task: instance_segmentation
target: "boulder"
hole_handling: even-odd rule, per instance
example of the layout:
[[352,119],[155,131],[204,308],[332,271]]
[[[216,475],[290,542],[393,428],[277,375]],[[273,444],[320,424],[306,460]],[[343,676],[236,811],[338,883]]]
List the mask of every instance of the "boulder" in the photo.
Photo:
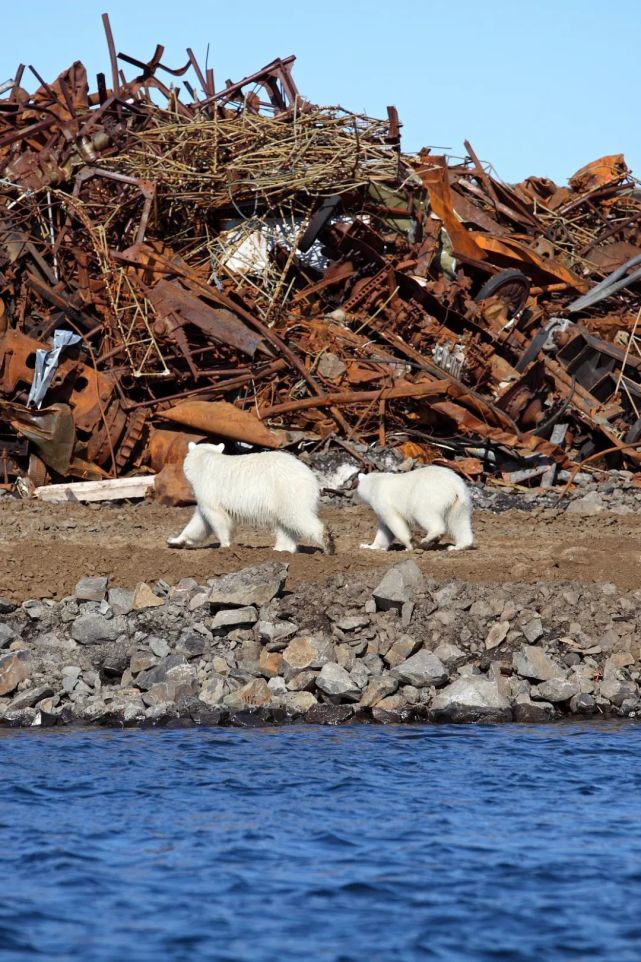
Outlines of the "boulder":
[[560,677],[556,677],[531,688],[531,698],[538,700],[544,700],[555,704],[558,703],[568,701],[575,695],[579,694],[580,690],[578,683],[574,680]]
[[378,610],[396,609],[400,612],[406,602],[413,601],[416,593],[425,586],[425,578],[417,565],[413,560],[408,560],[389,569],[372,593]]
[[303,715],[313,707],[318,704],[316,697],[311,692],[305,691],[289,691],[283,697],[283,703],[288,713],[295,715]]
[[30,652],[26,650],[17,650],[0,656],[0,696],[10,694],[15,690],[19,683],[29,676],[32,669],[32,660]]
[[399,679],[389,674],[390,675],[380,676],[371,680],[362,694],[359,704],[362,708],[372,707],[382,700],[395,693],[399,685]]
[[317,688],[326,694],[334,698],[343,698],[349,701],[356,701],[360,696],[360,690],[353,680],[348,672],[341,666],[335,662],[331,662],[324,665],[316,681]]
[[267,604],[281,592],[287,578],[288,564],[281,562],[268,562],[211,580],[207,583],[210,587],[209,600],[213,606],[236,606],[240,607],[253,606],[259,607]]
[[42,685],[37,687],[27,689],[14,696],[9,707],[10,710],[28,708],[36,706],[38,702],[54,695],[54,689],[48,685]]
[[419,642],[414,638],[408,635],[404,635],[395,642],[383,656],[383,659],[390,668],[395,668],[403,663],[416,651],[419,646]]
[[509,721],[513,717],[509,701],[500,691],[497,682],[480,675],[470,675],[459,678],[436,694],[430,705],[430,715],[436,720],[446,720],[454,722],[469,722],[482,720],[495,721]]
[[306,723],[311,724],[337,725],[345,722],[353,715],[353,707],[350,705],[336,705],[318,704],[311,707],[305,714],[304,719]]
[[211,630],[216,634],[223,634],[233,629],[243,629],[252,627],[258,621],[258,616],[256,608],[252,606],[238,607],[226,610],[220,610],[214,616],[211,623]]
[[293,639],[284,650],[282,656],[286,665],[293,670],[300,671],[306,669],[321,668],[326,664],[334,660],[334,646],[330,640],[324,637],[302,636]]
[[174,654],[163,659],[156,665],[139,673],[135,681],[135,685],[142,690],[149,690],[155,685],[163,683],[182,684],[190,684],[196,679],[196,672],[193,666],[189,665],[183,655]]
[[152,589],[147,583],[141,582],[134,589],[132,600],[132,610],[142,610],[163,605],[165,601],[154,593]]
[[230,710],[236,710],[255,706],[257,707],[269,705],[274,696],[267,683],[263,678],[258,678],[249,682],[243,686],[224,697],[223,702],[224,706]]
[[75,598],[78,600],[101,602],[104,600],[107,589],[108,579],[105,577],[83,577],[76,585],[74,591]]
[[428,650],[423,649],[392,670],[390,674],[398,678],[400,682],[414,686],[418,688],[433,686],[440,687],[448,681],[448,671],[436,655]]
[[523,678],[539,681],[547,681],[564,675],[564,669],[552,659],[539,647],[532,645],[522,645],[519,651],[515,652],[512,659],[514,671]]
[[81,645],[93,645],[115,640],[128,629],[125,617],[114,617],[109,619],[98,613],[89,613],[78,616],[74,621],[71,628],[71,637]]
[[128,615],[132,610],[134,592],[129,589],[116,587],[108,590],[108,603],[115,615]]
[[521,700],[518,698],[513,710],[514,716],[514,721],[522,723],[544,723],[553,719],[557,712],[551,703],[543,701],[536,702],[526,697]]
[[570,700],[570,710],[572,714],[587,715],[589,716],[594,714],[597,709],[596,700],[591,694],[582,692],[573,696]]

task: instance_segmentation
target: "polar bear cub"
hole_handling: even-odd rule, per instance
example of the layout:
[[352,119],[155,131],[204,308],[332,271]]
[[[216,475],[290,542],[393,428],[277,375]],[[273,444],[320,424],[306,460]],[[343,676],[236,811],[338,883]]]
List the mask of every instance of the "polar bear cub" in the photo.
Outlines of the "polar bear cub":
[[412,549],[410,525],[420,526],[427,534],[420,544],[425,545],[436,542],[446,533],[454,542],[448,550],[459,550],[471,547],[473,543],[471,520],[472,507],[468,489],[463,480],[452,470],[437,466],[427,466],[402,474],[384,473],[358,474],[357,495],[374,510],[378,521],[378,529],[372,544],[361,544],[361,548],[387,550],[394,540],[400,541],[408,551]]
[[326,553],[332,553],[332,542],[318,516],[320,488],[317,478],[307,466],[289,453],[274,451],[235,456],[223,454],[224,444],[191,443],[183,465],[184,474],[192,487],[197,503],[193,516],[180,535],[166,539],[171,547],[196,546],[213,533],[222,548],[230,546],[234,521],[241,521],[272,529],[276,536],[274,550],[296,552],[299,541],[308,541],[323,548]]

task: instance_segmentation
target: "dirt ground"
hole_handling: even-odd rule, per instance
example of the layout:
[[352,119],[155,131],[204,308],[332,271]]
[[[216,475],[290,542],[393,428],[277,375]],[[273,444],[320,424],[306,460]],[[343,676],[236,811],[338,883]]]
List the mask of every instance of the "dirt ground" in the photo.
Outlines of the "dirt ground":
[[[359,542],[371,540],[374,532],[373,516],[367,507],[322,508],[322,515],[336,536],[337,552],[332,558],[308,549],[292,556],[272,553],[270,532],[239,528],[236,545],[221,551],[214,544],[191,550],[170,549],[164,542],[167,536],[180,532],[192,509],[166,508],[150,503],[92,506],[77,504],[50,505],[9,499],[0,501],[0,595],[15,601],[39,597],[61,598],[71,593],[77,581],[84,575],[107,575],[111,584],[130,588],[140,581],[153,582],[161,578],[173,585],[183,577],[193,577],[200,581],[273,558],[290,561],[289,584],[323,581],[336,572],[357,572],[403,559],[404,555],[393,550],[387,554],[359,549]],[[512,510],[499,514],[477,510],[474,516],[476,549],[458,553],[438,549],[414,551],[413,556],[425,573],[441,581],[454,578],[487,583],[576,581],[581,582],[610,581],[627,590],[641,585],[641,516],[603,513],[593,517],[558,514],[549,508],[531,512]]]

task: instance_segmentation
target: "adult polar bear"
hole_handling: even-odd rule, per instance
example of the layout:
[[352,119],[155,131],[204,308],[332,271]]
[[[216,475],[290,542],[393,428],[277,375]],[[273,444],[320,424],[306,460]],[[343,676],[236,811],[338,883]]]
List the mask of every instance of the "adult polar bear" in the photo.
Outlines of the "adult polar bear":
[[213,532],[222,549],[230,545],[234,521],[242,521],[273,529],[276,536],[274,550],[296,552],[299,541],[308,541],[323,548],[326,553],[332,553],[333,543],[318,516],[320,488],[317,478],[307,466],[289,453],[275,451],[238,455],[224,455],[224,444],[190,443],[183,467],[184,473],[192,487],[197,503],[193,516],[180,534],[166,540],[171,547],[195,546],[201,544]]
[[372,544],[361,544],[361,548],[387,550],[395,538],[412,551],[410,524],[424,528],[426,535],[421,544],[425,545],[436,542],[446,533],[453,541],[448,550],[461,550],[473,546],[471,519],[472,508],[469,492],[463,480],[452,470],[437,466],[428,466],[401,474],[383,473],[359,474],[357,492],[360,498],[370,506],[377,516],[378,529]]

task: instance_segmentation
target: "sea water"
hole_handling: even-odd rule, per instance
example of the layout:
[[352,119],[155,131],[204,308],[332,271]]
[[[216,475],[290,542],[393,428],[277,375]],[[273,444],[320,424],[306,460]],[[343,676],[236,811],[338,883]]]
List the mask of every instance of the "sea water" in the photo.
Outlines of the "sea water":
[[637,724],[585,726],[297,727],[254,729],[8,731],[0,734],[2,894],[0,898],[0,959],[93,962],[206,962],[390,962],[410,960],[639,962],[641,955],[641,729]]

